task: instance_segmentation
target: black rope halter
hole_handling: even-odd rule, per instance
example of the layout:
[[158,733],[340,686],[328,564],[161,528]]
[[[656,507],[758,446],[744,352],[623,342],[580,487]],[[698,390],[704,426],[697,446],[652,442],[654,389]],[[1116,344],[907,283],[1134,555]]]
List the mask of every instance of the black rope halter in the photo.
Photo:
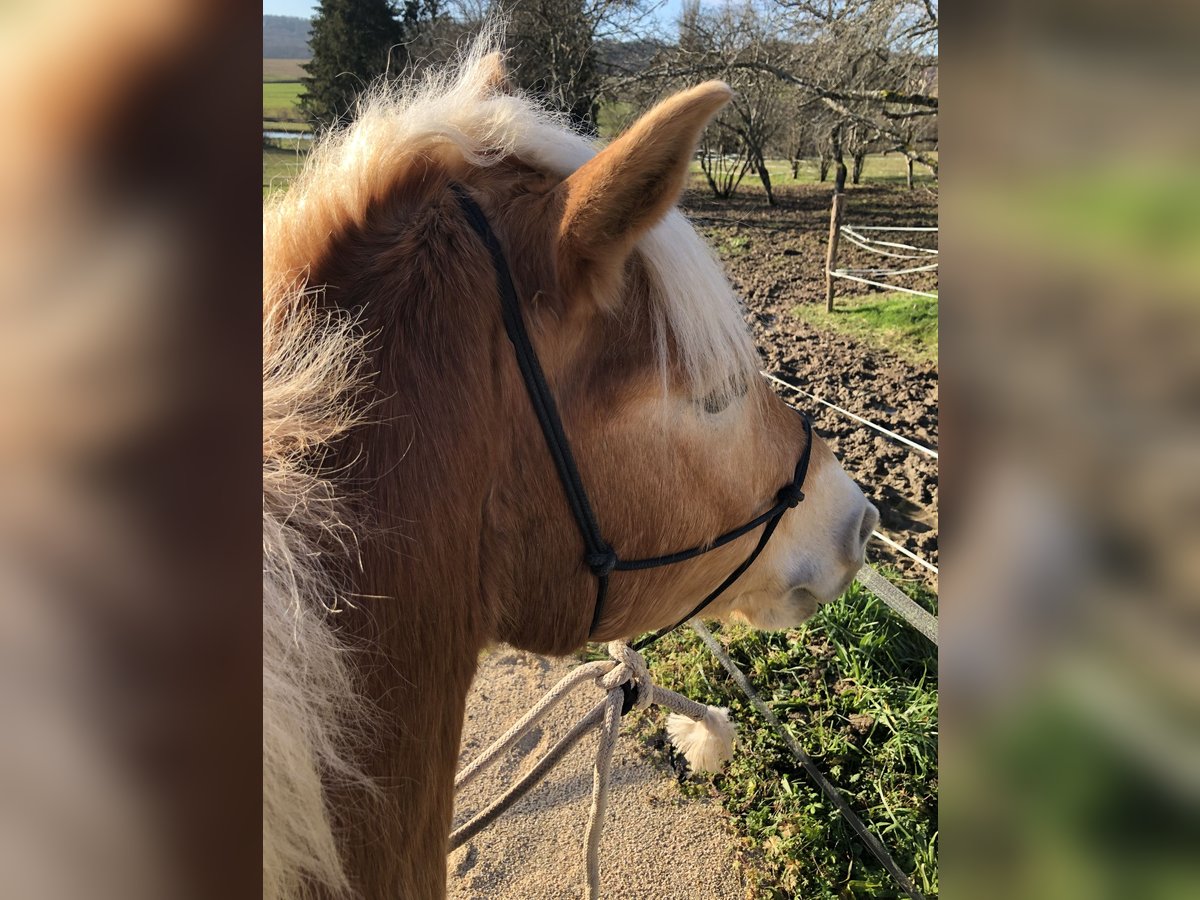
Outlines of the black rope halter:
[[470,225],[488,249],[494,266],[505,328],[510,341],[529,397],[585,547],[585,561],[599,583],[588,638],[595,633],[602,616],[611,574],[615,571],[635,571],[665,566],[687,561],[731,542],[765,525],[754,549],[742,563],[679,622],[644,637],[632,646],[640,650],[698,614],[738,580],[763,551],[786,511],[798,505],[804,498],[802,488],[809,464],[812,442],[811,423],[801,412],[806,441],[792,480],[777,492],[775,505],[743,525],[725,533],[709,543],[666,555],[640,559],[621,559],[604,539],[570,449],[554,399],[525,326],[511,274],[501,247],[483,212],[460,185],[452,184],[451,188]]

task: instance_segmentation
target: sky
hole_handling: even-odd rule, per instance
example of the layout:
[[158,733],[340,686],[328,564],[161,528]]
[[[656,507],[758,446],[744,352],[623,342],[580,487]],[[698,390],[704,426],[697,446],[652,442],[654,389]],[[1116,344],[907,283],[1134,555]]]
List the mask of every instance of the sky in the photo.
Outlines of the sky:
[[[279,15],[288,16],[311,17],[318,4],[315,0],[263,0],[263,13],[267,15]],[[673,23],[682,4],[682,0],[666,0],[656,14],[659,22],[667,24]]]
[[263,15],[270,15],[311,17],[318,3],[313,0],[263,0]]

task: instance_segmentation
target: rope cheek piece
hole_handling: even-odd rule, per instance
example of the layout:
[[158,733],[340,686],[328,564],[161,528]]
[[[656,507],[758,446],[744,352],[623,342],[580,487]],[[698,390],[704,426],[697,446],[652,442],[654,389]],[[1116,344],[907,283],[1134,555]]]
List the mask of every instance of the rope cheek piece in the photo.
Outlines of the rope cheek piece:
[[812,430],[808,417],[801,413],[806,441],[792,480],[778,491],[773,506],[741,526],[725,533],[708,544],[660,556],[638,559],[622,559],[604,539],[577,467],[552,394],[527,331],[511,273],[497,237],[479,206],[458,183],[449,186],[468,222],[490,254],[497,281],[504,325],[527,391],[585,548],[585,563],[597,580],[597,591],[588,637],[593,638],[602,619],[611,573],[663,567],[685,562],[733,541],[761,527],[762,532],[754,549],[722,582],[677,623],[646,636],[632,645],[638,651],[700,613],[736,582],[764,550],[784,514],[804,499],[802,488],[808,469],[812,444]]

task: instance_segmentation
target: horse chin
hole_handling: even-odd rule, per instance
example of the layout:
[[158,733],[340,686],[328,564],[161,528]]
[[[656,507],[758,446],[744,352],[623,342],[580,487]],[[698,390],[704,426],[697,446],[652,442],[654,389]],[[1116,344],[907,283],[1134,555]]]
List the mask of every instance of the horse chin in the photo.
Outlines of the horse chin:
[[729,619],[742,622],[760,630],[781,630],[797,626],[812,616],[817,610],[819,603],[816,597],[805,588],[796,587],[789,590],[781,596],[775,593],[755,592],[739,597],[729,615]]

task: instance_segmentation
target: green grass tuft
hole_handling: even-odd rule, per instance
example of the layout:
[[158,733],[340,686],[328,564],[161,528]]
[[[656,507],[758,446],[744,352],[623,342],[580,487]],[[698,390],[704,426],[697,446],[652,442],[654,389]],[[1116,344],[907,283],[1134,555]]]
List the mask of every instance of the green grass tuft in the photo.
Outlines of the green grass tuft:
[[892,352],[903,358],[920,363],[936,363],[938,356],[938,300],[897,292],[836,298],[833,314],[827,313],[822,305],[801,305],[792,310],[798,317],[816,327],[845,334],[871,346]]
[[[801,628],[785,632],[760,632],[732,625],[721,629],[731,655],[807,753],[837,786],[926,897],[937,896],[937,750],[938,716],[936,648],[889,611],[856,583],[839,602],[826,607]],[[769,900],[902,896],[888,874],[861,843],[790,754],[780,737],[763,721],[690,628],[663,638],[647,655],[655,679],[700,701],[729,707],[739,726],[739,749],[723,774],[684,781],[684,791],[718,794],[751,856],[760,861],[750,866],[754,895]],[[905,582],[891,570],[887,576],[925,606],[936,611],[936,598],[920,585]],[[643,718],[642,729],[658,733],[659,713]]]

